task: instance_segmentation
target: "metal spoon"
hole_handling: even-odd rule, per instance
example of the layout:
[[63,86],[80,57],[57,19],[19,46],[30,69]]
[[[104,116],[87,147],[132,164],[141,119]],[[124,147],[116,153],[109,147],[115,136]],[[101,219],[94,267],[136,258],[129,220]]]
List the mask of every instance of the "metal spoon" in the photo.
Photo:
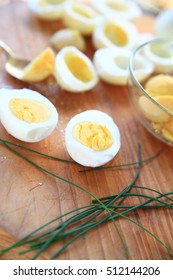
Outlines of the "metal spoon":
[[15,57],[14,53],[12,51],[4,42],[0,40],[0,52],[1,50],[5,52],[7,59],[7,61],[5,65],[5,68],[8,73],[14,77],[20,80],[22,80],[23,72],[24,68],[30,63],[30,61],[22,59]]

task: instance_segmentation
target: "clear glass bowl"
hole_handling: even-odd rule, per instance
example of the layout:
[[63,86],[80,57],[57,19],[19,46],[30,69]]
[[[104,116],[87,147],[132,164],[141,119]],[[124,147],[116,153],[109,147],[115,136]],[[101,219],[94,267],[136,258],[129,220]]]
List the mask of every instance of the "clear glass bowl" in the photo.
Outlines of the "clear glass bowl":
[[[129,60],[129,68],[130,76],[128,80],[128,84],[129,98],[133,109],[142,125],[151,133],[157,138],[169,145],[173,146],[173,40],[160,38],[155,38],[137,47],[133,52]],[[138,76],[139,69],[135,62],[139,54],[145,56],[146,60],[153,63],[153,72],[146,77],[141,81]]]

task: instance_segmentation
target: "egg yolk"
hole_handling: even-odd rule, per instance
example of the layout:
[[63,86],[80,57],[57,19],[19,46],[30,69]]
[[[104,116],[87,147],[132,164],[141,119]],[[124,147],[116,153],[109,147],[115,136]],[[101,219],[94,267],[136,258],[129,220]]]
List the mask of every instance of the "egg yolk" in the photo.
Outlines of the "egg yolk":
[[34,123],[47,121],[50,118],[51,114],[51,110],[41,103],[35,100],[24,99],[20,98],[14,98],[10,100],[9,105],[10,109],[15,116],[19,119],[28,123]]
[[48,76],[53,71],[54,67],[54,63],[55,57],[54,53],[51,48],[47,48],[27,65],[24,69],[23,75],[23,79],[29,79],[34,81],[35,80],[35,76],[38,77],[40,77],[40,80]]
[[163,95],[173,95],[173,77],[169,75],[164,74],[160,74],[155,76],[151,78],[150,78],[146,84],[145,89],[150,96],[155,97]]
[[120,3],[114,3],[114,1],[108,1],[107,4],[107,6],[111,8],[112,9],[116,10],[117,12],[117,10],[120,11],[126,11],[127,12],[128,11],[127,6],[126,4]]
[[103,126],[99,124],[91,122],[79,122],[81,123],[77,123],[73,128],[73,137],[77,140],[82,144],[96,151],[106,150],[108,148],[112,146],[113,142],[113,138],[106,126]]
[[44,7],[50,4],[60,4],[64,2],[64,0],[40,0],[39,2],[39,6],[42,7]]
[[118,46],[122,46],[126,45],[128,41],[128,37],[126,31],[121,27],[117,25],[114,25],[110,23],[107,25],[106,25],[105,29],[105,33],[106,35],[112,43]]
[[92,80],[93,79],[93,75],[87,64],[82,58],[77,55],[73,53],[68,53],[65,57],[65,61],[69,69],[77,79],[81,80],[83,82],[88,82]]
[[74,12],[75,12],[82,16],[86,18],[92,18],[91,14],[88,13],[88,12],[81,8],[76,6],[73,7]]

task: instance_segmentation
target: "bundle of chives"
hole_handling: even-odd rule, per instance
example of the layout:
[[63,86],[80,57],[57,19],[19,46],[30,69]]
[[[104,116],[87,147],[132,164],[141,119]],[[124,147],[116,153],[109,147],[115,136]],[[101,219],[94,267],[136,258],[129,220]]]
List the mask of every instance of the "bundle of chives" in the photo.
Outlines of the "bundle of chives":
[[[173,254],[171,250],[156,236],[147,229],[127,216],[128,214],[137,209],[147,209],[156,208],[173,207],[173,201],[172,197],[173,193],[171,192],[163,194],[151,188],[140,186],[136,186],[135,183],[140,173],[142,163],[151,160],[157,156],[160,152],[149,158],[142,161],[141,154],[140,145],[138,145],[138,161],[132,163],[116,166],[116,168],[131,165],[137,165],[136,173],[131,183],[124,188],[121,192],[115,195],[106,197],[98,198],[82,187],[58,175],[51,172],[32,161],[10,146],[15,146],[39,154],[39,155],[66,162],[64,159],[55,158],[14,143],[1,139],[0,142],[4,144],[7,148],[20,157],[44,172],[76,187],[84,191],[94,199],[91,204],[72,210],[50,221],[32,232],[9,247],[0,252],[0,256],[16,247],[19,247],[23,245],[29,245],[29,250],[20,253],[23,254],[29,251],[36,251],[36,252],[32,259],[37,259],[40,254],[50,245],[67,239],[66,243],[51,256],[51,259],[55,259],[71,244],[76,240],[91,230],[106,222],[111,221],[113,222],[120,238],[126,255],[128,256],[128,249],[115,223],[116,218],[124,218],[142,228],[163,246],[164,246],[169,253]],[[126,198],[137,197],[135,196],[145,198],[144,202],[134,205],[122,205]],[[134,193],[130,192],[134,189],[147,190],[158,195],[156,196]],[[64,217],[68,218],[63,222],[46,231],[47,226],[54,223],[54,222],[62,219]],[[67,162],[71,163],[71,161],[67,161]],[[42,232],[44,228],[45,232]]]

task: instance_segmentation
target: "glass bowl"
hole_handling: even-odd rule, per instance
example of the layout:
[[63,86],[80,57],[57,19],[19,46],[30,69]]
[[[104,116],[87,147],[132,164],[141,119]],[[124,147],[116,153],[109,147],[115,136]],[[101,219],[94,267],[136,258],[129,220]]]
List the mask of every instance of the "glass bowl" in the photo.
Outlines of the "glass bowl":
[[[129,60],[129,75],[128,84],[129,98],[133,109],[142,125],[151,133],[157,138],[169,145],[173,147],[173,40],[169,39],[160,38],[156,38],[144,43],[133,50],[132,54]],[[147,73],[143,79],[139,79],[139,67],[136,63],[137,57],[140,55],[145,56],[146,62],[150,62],[153,66],[153,70]]]

